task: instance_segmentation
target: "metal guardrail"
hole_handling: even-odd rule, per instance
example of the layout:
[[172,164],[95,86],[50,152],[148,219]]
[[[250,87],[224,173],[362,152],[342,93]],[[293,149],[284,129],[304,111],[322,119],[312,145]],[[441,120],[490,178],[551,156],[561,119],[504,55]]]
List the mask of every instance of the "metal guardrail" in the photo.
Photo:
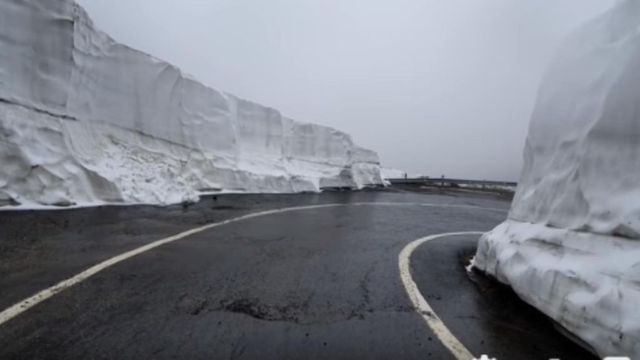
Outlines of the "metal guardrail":
[[451,178],[394,178],[392,179],[385,179],[393,185],[437,185],[441,186],[446,184],[465,185],[497,186],[502,186],[517,187],[517,182],[496,181],[484,180],[457,179]]

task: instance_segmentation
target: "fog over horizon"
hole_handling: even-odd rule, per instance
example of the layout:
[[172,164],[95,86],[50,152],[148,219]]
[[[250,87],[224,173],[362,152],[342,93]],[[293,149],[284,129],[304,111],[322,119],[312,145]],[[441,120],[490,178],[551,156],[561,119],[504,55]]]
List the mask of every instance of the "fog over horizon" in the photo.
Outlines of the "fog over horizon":
[[517,181],[522,164],[522,152],[530,115],[543,72],[563,39],[584,22],[609,8],[615,0],[559,0],[542,2],[535,0],[396,0],[323,0],[179,0],[79,0],[100,28],[119,41],[170,62],[210,86],[271,107],[296,120],[328,125],[349,133],[358,144],[377,151],[384,166],[401,169],[413,174]]

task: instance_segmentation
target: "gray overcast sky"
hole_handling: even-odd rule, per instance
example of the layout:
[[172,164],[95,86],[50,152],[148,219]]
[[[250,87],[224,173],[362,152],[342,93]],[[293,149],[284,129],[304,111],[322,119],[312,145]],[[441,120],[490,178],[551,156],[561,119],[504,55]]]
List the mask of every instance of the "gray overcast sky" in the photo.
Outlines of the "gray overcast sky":
[[543,71],[563,38],[582,23],[611,6],[613,0],[129,0],[79,0],[99,26],[117,40],[171,62],[211,86],[278,109],[284,114],[298,120],[328,125],[350,133],[359,144],[377,150],[385,166],[431,176],[447,175],[475,178],[517,180],[522,162],[522,151],[530,114]]

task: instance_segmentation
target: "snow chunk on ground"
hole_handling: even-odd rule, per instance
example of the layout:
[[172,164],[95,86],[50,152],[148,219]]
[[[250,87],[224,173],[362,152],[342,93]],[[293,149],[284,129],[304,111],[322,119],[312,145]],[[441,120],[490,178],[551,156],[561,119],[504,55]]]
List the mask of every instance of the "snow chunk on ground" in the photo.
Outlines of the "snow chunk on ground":
[[617,3],[613,9],[584,27],[566,43],[550,68],[542,85],[532,118],[525,150],[525,165],[508,220],[480,240],[475,266],[512,286],[520,296],[554,319],[602,356],[622,355],[640,359],[640,220],[640,101],[640,0],[625,0]]
[[282,116],[278,111],[205,86],[170,64],[116,42],[95,28],[85,11],[71,0],[38,1],[34,0],[0,2],[0,162],[0,203],[25,206],[118,203],[142,203],[165,204],[195,200],[203,193],[228,191],[241,192],[286,192],[319,191],[325,187],[359,188],[383,184],[377,153],[356,146],[349,135],[328,127],[298,122]]

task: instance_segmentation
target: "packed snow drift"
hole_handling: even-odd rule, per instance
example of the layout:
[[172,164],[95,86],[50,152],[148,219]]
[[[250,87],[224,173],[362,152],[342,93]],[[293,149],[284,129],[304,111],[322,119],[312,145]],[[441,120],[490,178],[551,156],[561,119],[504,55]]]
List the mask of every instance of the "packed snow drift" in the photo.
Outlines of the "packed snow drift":
[[475,263],[476,267],[511,285],[521,297],[547,314],[601,356],[625,355],[640,360],[640,31],[640,0],[623,0],[607,13],[584,27],[565,44],[549,70],[543,82],[532,118],[525,150],[525,165],[508,220],[481,239]]
[[364,186],[382,184],[377,153],[356,146],[349,135],[327,127],[299,122],[283,117],[278,111],[210,88],[187,76],[174,66],[118,43],[96,29],[85,11],[72,0],[5,0],[0,3],[0,168],[0,203],[27,206],[114,203],[147,203],[164,204],[196,199],[203,192],[235,191],[244,192],[288,192],[317,191],[326,187],[360,188]]

